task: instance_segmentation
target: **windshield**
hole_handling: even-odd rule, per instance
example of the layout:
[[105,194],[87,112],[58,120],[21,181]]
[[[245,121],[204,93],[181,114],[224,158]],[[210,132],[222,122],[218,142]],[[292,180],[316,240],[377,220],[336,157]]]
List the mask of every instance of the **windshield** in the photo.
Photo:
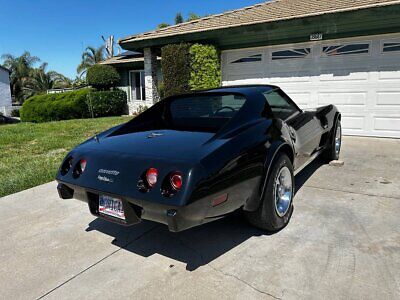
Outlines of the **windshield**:
[[216,132],[230,120],[234,117],[237,112],[241,109],[246,101],[246,97],[234,94],[212,95],[203,94],[205,95],[188,96],[177,98],[172,100],[169,105],[170,118],[170,122],[174,129],[198,131],[207,131]]

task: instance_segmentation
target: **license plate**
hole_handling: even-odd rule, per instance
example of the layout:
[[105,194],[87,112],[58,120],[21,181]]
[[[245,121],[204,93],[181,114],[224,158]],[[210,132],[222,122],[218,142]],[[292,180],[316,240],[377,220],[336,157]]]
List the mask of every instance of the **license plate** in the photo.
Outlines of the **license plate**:
[[120,199],[104,195],[100,195],[99,200],[99,213],[105,215],[111,216],[120,219],[125,220],[125,216],[123,206],[122,200]]

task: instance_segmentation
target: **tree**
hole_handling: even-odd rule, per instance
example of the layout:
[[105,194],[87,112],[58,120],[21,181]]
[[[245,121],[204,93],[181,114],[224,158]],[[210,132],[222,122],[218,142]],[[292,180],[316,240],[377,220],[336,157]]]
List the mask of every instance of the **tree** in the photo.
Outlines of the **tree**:
[[24,90],[24,94],[26,98],[32,96],[36,94],[43,93],[50,89],[57,88],[64,88],[71,87],[72,83],[70,79],[59,73],[54,71],[47,71],[48,63],[43,63],[39,68],[35,68],[30,70],[30,74],[25,83]]
[[157,25],[157,29],[160,29],[165,28],[171,26],[170,24],[164,23],[159,23],[161,24]]
[[[175,17],[175,24],[179,24],[185,22],[187,22],[199,19],[202,17],[192,12],[188,14],[190,15],[189,16],[187,20],[185,21],[181,13],[179,12],[178,12]],[[161,24],[157,25],[157,29],[161,29],[172,25],[168,24],[169,23],[159,23]]]
[[120,80],[120,76],[116,69],[109,65],[103,65],[99,64],[91,67],[87,70],[87,74],[86,79],[88,84],[98,90],[107,90],[114,87],[118,84]]
[[189,16],[187,20],[188,22],[191,21],[196,20],[201,18],[200,16],[192,12],[188,14],[190,15]]
[[77,70],[78,74],[81,76],[87,72],[88,68],[104,60],[104,46],[101,46],[96,49],[96,48],[89,46],[88,46],[82,55],[82,60],[80,64],[78,65]]
[[175,17],[175,24],[179,24],[184,22],[184,20],[182,14],[179,12],[178,12]]
[[10,80],[12,95],[14,96],[15,100],[21,103],[26,99],[24,92],[24,87],[29,78],[31,70],[36,63],[41,61],[38,57],[32,55],[26,50],[21,56],[17,57],[10,54],[5,54],[0,57],[4,60],[3,65],[11,71]]

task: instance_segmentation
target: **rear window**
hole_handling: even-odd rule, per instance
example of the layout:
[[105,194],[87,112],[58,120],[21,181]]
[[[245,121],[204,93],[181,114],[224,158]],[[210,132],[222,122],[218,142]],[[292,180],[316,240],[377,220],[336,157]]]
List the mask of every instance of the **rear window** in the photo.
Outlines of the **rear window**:
[[170,104],[170,116],[172,125],[178,129],[185,130],[189,130],[210,131],[215,132],[227,123],[243,106],[246,101],[245,97],[238,95],[229,94],[223,95],[209,95],[205,94],[200,96],[190,96],[173,100]]

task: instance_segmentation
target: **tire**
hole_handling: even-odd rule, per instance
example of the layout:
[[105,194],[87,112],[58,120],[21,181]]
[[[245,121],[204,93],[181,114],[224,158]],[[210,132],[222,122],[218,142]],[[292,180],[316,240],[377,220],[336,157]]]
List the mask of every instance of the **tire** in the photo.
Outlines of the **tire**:
[[[263,230],[270,232],[275,232],[280,230],[287,225],[291,217],[293,210],[294,186],[294,182],[293,167],[291,162],[287,155],[281,153],[273,162],[272,168],[267,180],[262,202],[257,210],[252,212],[245,212],[245,216],[249,223]],[[277,200],[279,186],[285,186],[280,183],[278,176],[288,184],[290,179],[290,189],[288,186],[282,190],[287,192],[283,194],[288,201],[282,201],[283,205],[279,205]]]
[[323,154],[323,159],[324,157],[325,161],[329,162],[333,160],[338,160],[340,155],[341,146],[342,140],[342,136],[341,123],[338,119],[332,131],[332,140],[330,144]]

